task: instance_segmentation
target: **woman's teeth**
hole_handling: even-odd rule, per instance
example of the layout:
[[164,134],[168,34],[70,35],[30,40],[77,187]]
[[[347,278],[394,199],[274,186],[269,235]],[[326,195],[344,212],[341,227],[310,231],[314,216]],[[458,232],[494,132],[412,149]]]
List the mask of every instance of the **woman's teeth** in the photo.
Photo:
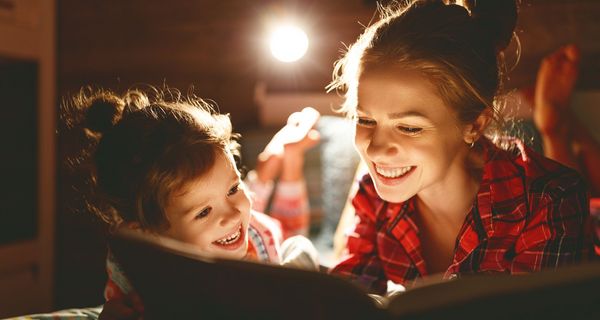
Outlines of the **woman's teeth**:
[[240,226],[236,232],[226,237],[215,241],[217,243],[223,245],[227,245],[236,242],[239,238],[241,234],[241,224]]
[[397,178],[405,174],[409,171],[411,170],[412,166],[397,168],[383,168],[376,166],[375,165],[376,172],[381,175],[387,178]]

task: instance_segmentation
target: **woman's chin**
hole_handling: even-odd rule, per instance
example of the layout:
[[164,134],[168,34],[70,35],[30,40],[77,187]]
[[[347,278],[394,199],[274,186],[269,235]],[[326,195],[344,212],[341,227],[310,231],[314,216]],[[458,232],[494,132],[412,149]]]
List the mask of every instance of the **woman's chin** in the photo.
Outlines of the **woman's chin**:
[[403,192],[401,193],[396,190],[391,189],[385,186],[379,186],[381,187],[376,186],[376,190],[379,197],[384,200],[391,203],[401,203],[406,201],[411,198],[414,194],[410,193]]

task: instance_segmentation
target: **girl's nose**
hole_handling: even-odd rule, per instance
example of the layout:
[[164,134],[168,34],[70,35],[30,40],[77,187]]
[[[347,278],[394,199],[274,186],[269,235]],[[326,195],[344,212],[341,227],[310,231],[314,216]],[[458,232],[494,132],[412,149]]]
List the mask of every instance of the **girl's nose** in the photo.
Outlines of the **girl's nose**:
[[232,205],[228,205],[224,208],[224,212],[221,216],[220,223],[220,225],[225,226],[227,226],[231,224],[238,223],[240,220],[241,213],[240,209]]

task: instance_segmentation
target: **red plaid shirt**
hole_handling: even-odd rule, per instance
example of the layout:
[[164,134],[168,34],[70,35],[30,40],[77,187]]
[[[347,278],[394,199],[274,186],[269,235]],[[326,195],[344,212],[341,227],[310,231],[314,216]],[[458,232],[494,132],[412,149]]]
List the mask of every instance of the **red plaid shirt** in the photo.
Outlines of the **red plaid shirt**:
[[[519,141],[515,141],[517,148],[512,152],[499,149],[489,142],[484,143],[485,162],[481,184],[474,203],[457,237],[453,261],[444,274],[444,278],[453,278],[462,274],[499,272],[514,274],[536,271],[546,267],[554,268],[581,260],[588,245],[589,238],[585,234],[584,222],[589,215],[589,208],[587,186],[575,171],[543,157],[526,148]],[[416,209],[414,197],[403,203],[389,203],[378,197],[370,176],[366,175],[359,184],[359,189],[352,202],[359,218],[353,233],[348,238],[348,256],[332,269],[333,273],[348,277],[373,292],[385,293],[387,280],[407,286],[413,285],[418,278],[428,275],[426,265],[421,251],[418,228],[415,222]]]

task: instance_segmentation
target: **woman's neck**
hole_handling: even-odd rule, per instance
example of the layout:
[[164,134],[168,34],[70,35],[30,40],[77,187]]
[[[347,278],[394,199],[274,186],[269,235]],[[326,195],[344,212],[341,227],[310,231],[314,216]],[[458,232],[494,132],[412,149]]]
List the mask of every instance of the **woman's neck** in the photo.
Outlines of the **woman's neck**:
[[473,151],[469,153],[467,159],[459,162],[449,170],[444,180],[418,193],[416,199],[417,208],[422,220],[437,223],[450,224],[459,228],[463,223],[466,216],[471,209],[476,196],[479,189],[481,177],[481,169],[483,166],[483,158],[481,154]]

